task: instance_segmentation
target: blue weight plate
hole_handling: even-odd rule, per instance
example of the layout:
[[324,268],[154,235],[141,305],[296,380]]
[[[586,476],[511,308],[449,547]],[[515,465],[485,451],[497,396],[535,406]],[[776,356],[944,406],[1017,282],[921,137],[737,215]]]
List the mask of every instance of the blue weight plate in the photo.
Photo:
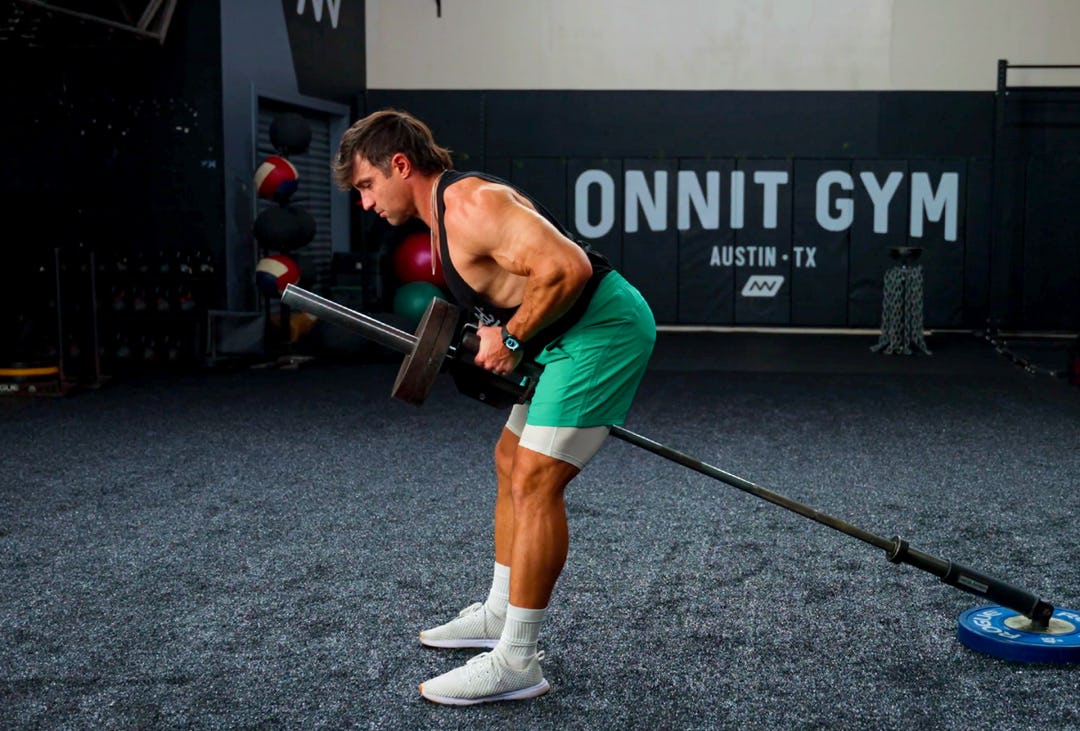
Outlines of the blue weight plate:
[[1025,617],[1015,610],[995,605],[987,605],[970,609],[961,614],[958,620],[957,633],[959,640],[971,649],[1010,661],[1059,664],[1080,662],[1080,611],[1060,607],[1055,609],[1047,631],[1033,630]]

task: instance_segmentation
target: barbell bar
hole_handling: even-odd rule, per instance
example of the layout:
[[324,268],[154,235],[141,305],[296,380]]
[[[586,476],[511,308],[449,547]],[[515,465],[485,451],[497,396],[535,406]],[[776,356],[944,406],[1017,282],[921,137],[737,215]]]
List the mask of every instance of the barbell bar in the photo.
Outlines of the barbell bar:
[[[447,364],[473,372],[473,382],[487,383],[493,392],[513,394],[519,402],[525,401],[537,377],[536,372],[502,377],[472,365],[471,355],[476,346],[467,329],[457,346],[450,343],[457,326],[458,309],[444,300],[433,298],[414,335],[290,283],[281,296],[282,304],[310,313],[318,318],[358,331],[366,337],[406,356],[391,394],[395,397],[420,406],[428,395],[435,377]],[[907,541],[899,537],[885,538],[815,509],[616,424],[610,427],[610,435],[628,443],[883,550],[890,562],[907,564],[936,576],[945,584],[992,601],[1026,616],[1031,633],[1046,632],[1054,616],[1054,606],[1029,592],[950,560],[939,558],[911,547]],[[505,405],[506,401],[469,394],[491,404]]]

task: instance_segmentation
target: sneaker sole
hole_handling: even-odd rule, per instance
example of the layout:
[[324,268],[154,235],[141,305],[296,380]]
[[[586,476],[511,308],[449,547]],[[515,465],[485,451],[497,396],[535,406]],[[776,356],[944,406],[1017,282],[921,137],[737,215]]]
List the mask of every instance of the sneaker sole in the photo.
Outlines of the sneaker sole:
[[443,705],[464,706],[511,700],[523,700],[537,697],[547,693],[550,689],[549,682],[545,679],[538,684],[515,691],[472,699],[466,698],[457,698],[441,696],[425,692],[421,684],[420,689],[421,695],[428,700]]
[[476,638],[478,639],[451,639],[441,640],[425,638],[421,635],[419,639],[422,644],[429,647],[453,649],[464,648],[476,648],[493,649],[498,645],[499,639]]

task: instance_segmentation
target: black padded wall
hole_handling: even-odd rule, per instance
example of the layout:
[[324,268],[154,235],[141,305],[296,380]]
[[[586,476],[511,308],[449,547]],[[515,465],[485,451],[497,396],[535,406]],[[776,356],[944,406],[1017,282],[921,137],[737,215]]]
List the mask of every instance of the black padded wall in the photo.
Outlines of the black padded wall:
[[[919,246],[926,283],[926,325],[941,328],[984,326],[993,287],[1007,286],[1008,277],[993,278],[992,243],[991,197],[994,126],[994,94],[979,92],[808,92],[418,91],[370,90],[359,100],[362,111],[391,106],[411,110],[430,124],[439,140],[454,149],[458,168],[488,170],[523,186],[562,216],[567,226],[602,252],[643,289],[661,323],[778,326],[875,327],[880,323],[882,282],[896,246]],[[1039,169],[1051,186],[1056,171]],[[1026,186],[1014,192],[1022,202]]]

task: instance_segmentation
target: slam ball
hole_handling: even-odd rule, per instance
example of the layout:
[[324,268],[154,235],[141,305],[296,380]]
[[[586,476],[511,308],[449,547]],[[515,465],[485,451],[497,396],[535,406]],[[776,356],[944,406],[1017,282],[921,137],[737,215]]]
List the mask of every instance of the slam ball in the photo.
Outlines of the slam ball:
[[256,265],[256,284],[259,290],[268,296],[278,296],[288,284],[296,284],[300,277],[300,269],[294,260],[287,256],[281,255],[273,255],[261,259]]
[[277,200],[288,199],[296,192],[298,185],[298,171],[288,160],[277,156],[269,156],[257,169],[254,178],[255,186],[259,197],[269,200]]
[[294,153],[298,154],[306,152],[310,144],[311,138],[311,130],[307,121],[299,113],[286,113],[276,117],[272,123],[269,132],[271,143],[275,149],[284,154]]
[[408,283],[417,281],[428,282],[440,287],[446,284],[440,258],[436,257],[434,274],[432,270],[431,243],[430,233],[413,233],[408,236],[399,244],[394,253],[394,268],[399,281]]
[[433,298],[446,299],[441,289],[432,283],[419,281],[405,284],[398,288],[394,296],[393,311],[407,320],[410,324],[410,329],[415,330],[430,303]]
[[298,232],[297,243],[292,248],[299,248],[306,245],[312,241],[316,232],[316,222],[314,218],[307,210],[300,206],[296,205],[289,205],[288,209],[298,222]]
[[254,236],[261,245],[269,249],[284,251],[292,251],[309,244],[315,234],[315,222],[312,216],[300,206],[269,206],[257,216],[253,226]]

